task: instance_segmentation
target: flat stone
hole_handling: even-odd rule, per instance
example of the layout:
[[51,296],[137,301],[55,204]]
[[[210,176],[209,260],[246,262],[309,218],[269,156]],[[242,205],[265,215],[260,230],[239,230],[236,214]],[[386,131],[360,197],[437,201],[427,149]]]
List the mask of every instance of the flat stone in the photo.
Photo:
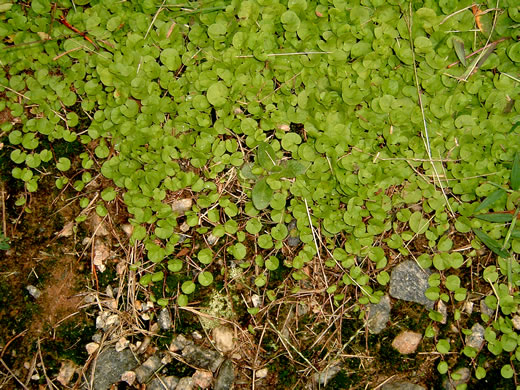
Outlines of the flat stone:
[[96,390],[108,390],[112,384],[119,382],[124,372],[133,370],[138,364],[138,362],[129,348],[118,353],[113,346],[105,349],[101,352],[96,360],[92,363],[95,367],[94,372],[90,371],[89,378],[94,378],[93,383],[93,388]]
[[234,348],[234,334],[232,329],[226,326],[219,326],[214,328],[212,332],[213,340],[217,349],[223,353],[231,352]]
[[169,311],[167,308],[163,308],[160,312],[158,316],[158,322],[160,329],[165,330],[167,330],[171,328],[172,324],[171,316]]
[[135,369],[136,376],[139,383],[146,383],[152,376],[162,365],[161,359],[158,355],[153,355],[148,358],[142,365]]
[[425,387],[405,381],[395,381],[397,382],[387,383],[382,386],[381,390],[426,390]]
[[178,378],[174,376],[169,376],[165,377],[159,377],[154,379],[147,385],[146,389],[149,390],[176,390],[179,382]]
[[367,322],[370,333],[374,334],[378,334],[387,327],[387,324],[390,319],[390,313],[391,309],[390,298],[387,294],[380,299],[379,303],[369,305],[369,313]]
[[186,362],[196,367],[209,370],[215,372],[222,363],[224,359],[221,354],[216,351],[211,350],[199,347],[193,344],[188,344],[182,351],[182,355]]
[[205,389],[210,388],[211,385],[213,381],[213,377],[212,373],[208,371],[198,370],[192,375],[193,383],[193,384],[199,387],[200,388]]
[[169,350],[173,352],[177,352],[181,351],[188,345],[193,343],[192,341],[187,339],[184,335],[180,334],[181,335],[177,335],[170,345]]
[[184,377],[180,379],[175,390],[191,390],[194,388],[193,383],[193,379],[190,377]]
[[476,349],[477,351],[480,350],[483,345],[484,345],[485,339],[484,337],[485,331],[484,327],[478,323],[476,323],[472,326],[471,330],[471,334],[466,336],[465,340],[466,344],[467,345],[471,347]]
[[214,390],[228,390],[232,388],[235,377],[233,364],[231,360],[225,360],[220,369],[215,383]]
[[444,389],[447,390],[456,390],[459,385],[466,384],[469,380],[471,376],[471,371],[468,367],[463,367],[458,369],[452,373],[452,378],[455,377],[453,376],[458,377],[458,379],[454,379],[447,378],[443,383]]
[[394,267],[391,273],[390,286],[389,294],[394,298],[421,304],[429,309],[433,309],[434,303],[425,296],[425,291],[429,288],[428,279],[431,273],[431,271],[427,269],[423,269],[415,262],[410,260],[401,263]]
[[415,352],[418,346],[422,339],[422,334],[410,331],[404,331],[398,335],[392,342],[392,346],[402,354],[410,354]]

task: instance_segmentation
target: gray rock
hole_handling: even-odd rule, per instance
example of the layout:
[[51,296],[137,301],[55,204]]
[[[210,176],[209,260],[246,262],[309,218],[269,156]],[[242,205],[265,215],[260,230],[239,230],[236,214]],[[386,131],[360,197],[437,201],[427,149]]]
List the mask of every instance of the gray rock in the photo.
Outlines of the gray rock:
[[289,232],[289,234],[287,238],[287,242],[288,246],[293,247],[297,247],[301,242],[300,238],[299,237],[299,233],[297,229],[297,224],[295,219],[293,219],[288,225],[287,227]]
[[425,387],[405,381],[398,381],[396,382],[388,383],[382,386],[381,390],[426,390]]
[[158,316],[158,322],[160,329],[165,330],[167,330],[171,328],[172,324],[171,316],[169,311],[167,308],[163,308],[160,312]]
[[193,383],[193,381],[191,377],[184,377],[180,379],[175,390],[191,390],[194,388]]
[[234,379],[235,377],[233,364],[231,360],[225,360],[220,369],[215,383],[214,390],[230,390],[233,385]]
[[424,270],[415,261],[406,261],[397,265],[391,272],[390,288],[389,295],[395,298],[418,303],[423,305],[432,310],[435,304],[425,296],[425,291],[429,288],[428,279],[431,273],[428,269]]
[[478,323],[476,323],[472,326],[471,330],[472,334],[471,335],[467,335],[465,339],[466,345],[467,345],[476,349],[476,350],[480,350],[484,343],[485,339],[484,337],[485,331],[484,327]]
[[492,309],[486,304],[484,299],[483,298],[480,302],[480,309],[482,314],[485,314],[491,317],[494,315],[495,311]]
[[121,377],[124,372],[133,370],[138,364],[138,362],[129,348],[117,353],[114,347],[108,347],[101,352],[95,361],[95,367],[94,372],[90,371],[89,379],[93,377],[93,389],[98,390],[107,390],[113,384],[119,382]]
[[373,334],[378,334],[387,327],[387,324],[390,319],[390,314],[391,308],[390,299],[388,295],[384,295],[381,299],[379,303],[369,305],[368,325],[369,332]]
[[178,378],[174,376],[169,376],[167,377],[161,377],[153,379],[147,386],[147,390],[176,390],[179,382]]
[[326,367],[325,368],[322,372],[314,374],[314,381],[320,385],[322,386],[326,386],[328,382],[334,378],[341,370],[342,369],[340,365],[341,364],[335,363],[330,366]]
[[172,342],[169,348],[171,352],[178,352],[183,350],[186,346],[191,344],[193,343],[192,341],[187,339],[184,335],[180,334],[181,335],[176,336],[174,340]]
[[471,372],[469,368],[465,367],[463,367],[456,370],[453,374],[452,372],[452,377],[455,376],[459,377],[459,379],[452,379],[448,378],[444,381],[443,386],[445,390],[456,390],[457,386],[464,384],[468,382],[471,376]]
[[222,363],[224,359],[221,354],[216,351],[202,348],[193,344],[187,344],[182,351],[182,355],[186,362],[196,367],[206,369],[215,372]]
[[146,383],[152,376],[162,365],[161,358],[156,355],[152,355],[144,363],[135,369],[136,377],[139,383]]

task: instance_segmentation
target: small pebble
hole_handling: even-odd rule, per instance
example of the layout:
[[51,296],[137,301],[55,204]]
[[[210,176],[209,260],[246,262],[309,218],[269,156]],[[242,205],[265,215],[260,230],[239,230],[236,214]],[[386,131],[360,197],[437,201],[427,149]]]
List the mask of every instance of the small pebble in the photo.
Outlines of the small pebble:
[[130,342],[130,341],[123,337],[119,339],[115,346],[116,351],[119,352],[120,352],[126,348],[127,348]]
[[27,285],[26,288],[28,292],[33,298],[37,299],[41,296],[41,292],[39,289],[32,285]]
[[127,383],[128,385],[132,386],[136,379],[136,373],[133,371],[127,371],[123,373],[121,377],[121,381],[123,381]]
[[208,371],[198,370],[192,375],[193,384],[203,389],[211,388],[210,387],[211,385],[213,380],[213,376],[211,372]]
[[207,241],[209,245],[213,245],[217,242],[219,238],[210,233],[207,238]]
[[410,354],[415,352],[418,346],[422,339],[422,334],[410,331],[404,331],[397,336],[392,342],[392,346],[402,354]]
[[216,348],[223,353],[231,352],[234,348],[234,334],[232,329],[226,326],[219,326],[214,328],[212,332],[213,339],[215,344]]
[[86,345],[86,349],[89,355],[90,355],[97,351],[99,347],[99,344],[95,343],[96,342],[91,342]]
[[257,379],[261,379],[267,377],[268,373],[268,369],[267,368],[263,368],[261,369],[256,371],[255,375]]
[[180,199],[175,201],[171,204],[172,210],[172,211],[177,213],[179,216],[184,215],[184,213],[190,209],[191,209],[193,203],[192,199],[188,198],[184,199]]

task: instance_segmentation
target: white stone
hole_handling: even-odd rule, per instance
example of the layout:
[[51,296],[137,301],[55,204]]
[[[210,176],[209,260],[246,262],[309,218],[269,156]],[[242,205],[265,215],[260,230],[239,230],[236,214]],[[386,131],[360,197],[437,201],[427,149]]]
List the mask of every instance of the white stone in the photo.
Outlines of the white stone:
[[516,330],[520,330],[520,316],[516,315],[515,314],[512,318],[512,322],[514,327]]
[[259,295],[257,294],[253,294],[251,297],[252,305],[255,307],[259,307],[261,304],[261,299]]
[[107,328],[113,325],[118,325],[119,323],[119,317],[117,314],[113,314],[108,317],[105,323],[105,328]]
[[115,346],[116,351],[119,352],[120,352],[125,349],[129,346],[130,341],[123,337],[119,339]]
[[192,199],[188,198],[184,198],[186,199],[180,199],[173,202],[172,201],[171,208],[172,206],[172,211],[177,213],[179,216],[184,215],[184,213],[190,209],[191,209],[193,203]]
[[263,368],[259,370],[257,370],[255,374],[256,378],[261,379],[267,377],[268,373],[268,369],[267,368]]
[[130,224],[125,224],[121,226],[122,229],[127,235],[129,237],[132,235],[134,227]]
[[37,299],[41,296],[41,292],[39,289],[32,285],[28,285],[26,288],[29,293],[33,298]]

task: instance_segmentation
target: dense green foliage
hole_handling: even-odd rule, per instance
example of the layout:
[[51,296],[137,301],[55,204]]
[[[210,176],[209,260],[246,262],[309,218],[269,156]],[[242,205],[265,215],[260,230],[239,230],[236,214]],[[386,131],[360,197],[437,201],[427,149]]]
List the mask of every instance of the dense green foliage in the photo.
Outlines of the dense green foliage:
[[[296,281],[308,278],[306,267],[318,258],[320,267],[342,276],[328,279],[327,290],[339,304],[352,289],[359,289],[361,305],[379,300],[389,279],[388,253],[416,256],[422,267],[435,267],[428,292],[430,299],[465,301],[468,287],[451,271],[470,266],[478,254],[479,242],[472,240],[473,250],[461,251],[454,247],[454,236],[478,231],[496,243],[507,234],[507,226],[472,215],[491,206],[495,211],[516,210],[519,184],[510,179],[514,156],[518,151],[520,92],[518,70],[520,66],[520,12],[515,0],[486,3],[490,11],[479,16],[480,30],[467,0],[418,1],[348,0],[327,1],[221,0],[184,4],[172,2],[101,0],[58,1],[56,8],[49,0],[34,0],[30,3],[0,4],[0,109],[14,119],[0,124],[14,167],[11,175],[24,181],[28,192],[36,191],[42,174],[55,174],[58,189],[71,184],[80,193],[99,172],[114,183],[102,191],[96,211],[106,216],[108,203],[123,198],[134,226],[132,242],[145,246],[148,261],[133,265],[145,285],[163,280],[167,272],[185,272],[187,263],[173,259],[181,239],[178,216],[171,208],[172,201],[189,193],[196,201],[184,220],[199,237],[226,238],[222,252],[203,242],[195,256],[197,276],[182,283],[182,294],[167,296],[184,305],[197,287],[211,285],[218,274],[212,264],[217,256],[230,256],[246,271],[260,268],[253,285],[273,300],[277,293],[268,276],[280,267],[290,268]],[[484,276],[498,296],[488,295],[490,307],[501,307],[502,315],[488,327],[489,345],[498,355],[502,350],[520,355],[510,316],[517,311],[519,271],[514,255],[520,252],[520,237],[510,234],[499,249],[509,261],[500,262]],[[61,155],[52,146],[61,141],[85,145],[80,156]],[[303,243],[291,257],[281,249],[289,236],[297,236]],[[97,47],[58,22],[60,15],[93,40]],[[410,249],[408,243],[419,235],[427,242],[422,254]],[[437,349],[446,354],[450,346],[440,339]],[[79,203],[86,208],[92,200],[85,196]],[[480,200],[491,195],[492,199],[478,208]],[[287,225],[294,219],[297,227],[289,232]],[[484,48],[470,58],[463,56]],[[447,371],[444,361],[438,370]]]

